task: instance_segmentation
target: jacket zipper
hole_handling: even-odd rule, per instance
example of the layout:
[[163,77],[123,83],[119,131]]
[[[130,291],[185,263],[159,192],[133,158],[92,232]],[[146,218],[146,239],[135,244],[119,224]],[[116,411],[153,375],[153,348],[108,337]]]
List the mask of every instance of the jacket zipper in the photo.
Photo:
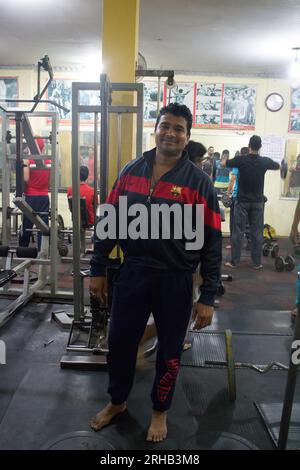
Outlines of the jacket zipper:
[[147,200],[148,203],[151,203],[151,198],[157,184],[157,181],[152,187],[151,183],[151,179],[150,181],[150,185],[149,192]]

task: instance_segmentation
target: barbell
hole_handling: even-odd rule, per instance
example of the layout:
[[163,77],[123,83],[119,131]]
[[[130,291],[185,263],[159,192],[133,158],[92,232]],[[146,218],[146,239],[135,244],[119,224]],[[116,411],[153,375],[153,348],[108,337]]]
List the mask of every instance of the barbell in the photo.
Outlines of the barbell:
[[264,374],[273,369],[282,370],[288,370],[288,366],[285,365],[276,361],[263,365],[258,365],[250,363],[240,362],[236,362],[234,358],[232,346],[232,332],[230,329],[226,329],[224,333],[225,337],[226,361],[205,361],[205,364],[211,366],[225,366],[227,369],[227,376],[228,386],[229,400],[233,403],[236,399],[236,381],[235,372],[236,368],[248,368],[254,370],[259,373]]

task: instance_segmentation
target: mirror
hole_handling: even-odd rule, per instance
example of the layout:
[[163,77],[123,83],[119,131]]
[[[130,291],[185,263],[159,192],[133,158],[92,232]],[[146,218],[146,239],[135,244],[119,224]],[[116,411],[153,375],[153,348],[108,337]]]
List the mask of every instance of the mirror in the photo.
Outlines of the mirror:
[[299,199],[300,191],[300,140],[296,139],[287,139],[286,143],[285,156],[285,160],[288,165],[288,171],[287,176],[283,183],[282,197],[295,198]]

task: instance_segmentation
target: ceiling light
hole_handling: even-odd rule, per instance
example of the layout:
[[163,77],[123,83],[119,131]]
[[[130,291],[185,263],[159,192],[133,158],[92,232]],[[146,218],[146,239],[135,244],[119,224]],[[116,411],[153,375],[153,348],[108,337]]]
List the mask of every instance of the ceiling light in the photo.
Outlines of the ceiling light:
[[80,74],[80,79],[84,81],[88,81],[92,82],[101,80],[100,79],[100,75],[102,72],[103,68],[100,54],[89,54],[91,55],[87,55],[82,63],[82,70]]

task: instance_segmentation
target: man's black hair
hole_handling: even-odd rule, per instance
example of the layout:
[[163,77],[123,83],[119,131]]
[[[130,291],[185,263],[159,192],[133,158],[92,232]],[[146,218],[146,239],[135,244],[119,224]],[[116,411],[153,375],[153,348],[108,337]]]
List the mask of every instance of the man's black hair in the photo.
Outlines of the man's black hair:
[[249,150],[248,147],[242,147],[240,150],[240,155],[247,155],[249,154]]
[[201,143],[190,140],[185,148],[185,149],[188,153],[189,159],[193,162],[197,161],[198,159],[203,157],[203,156],[207,151],[206,147]]
[[89,171],[88,167],[82,165],[81,167],[80,165],[80,181],[82,182],[86,181],[89,175]]
[[230,154],[229,150],[225,149],[222,151],[222,157],[225,155],[229,155]]
[[180,104],[176,103],[172,103],[160,109],[159,114],[158,114],[155,126],[155,130],[156,130],[160,120],[162,116],[168,113],[173,114],[173,115],[182,117],[186,120],[187,124],[187,132],[189,136],[192,126],[193,118],[190,109],[185,105]]
[[256,135],[254,135],[250,138],[249,143],[249,147],[253,150],[257,151],[261,148],[262,144],[261,137]]

